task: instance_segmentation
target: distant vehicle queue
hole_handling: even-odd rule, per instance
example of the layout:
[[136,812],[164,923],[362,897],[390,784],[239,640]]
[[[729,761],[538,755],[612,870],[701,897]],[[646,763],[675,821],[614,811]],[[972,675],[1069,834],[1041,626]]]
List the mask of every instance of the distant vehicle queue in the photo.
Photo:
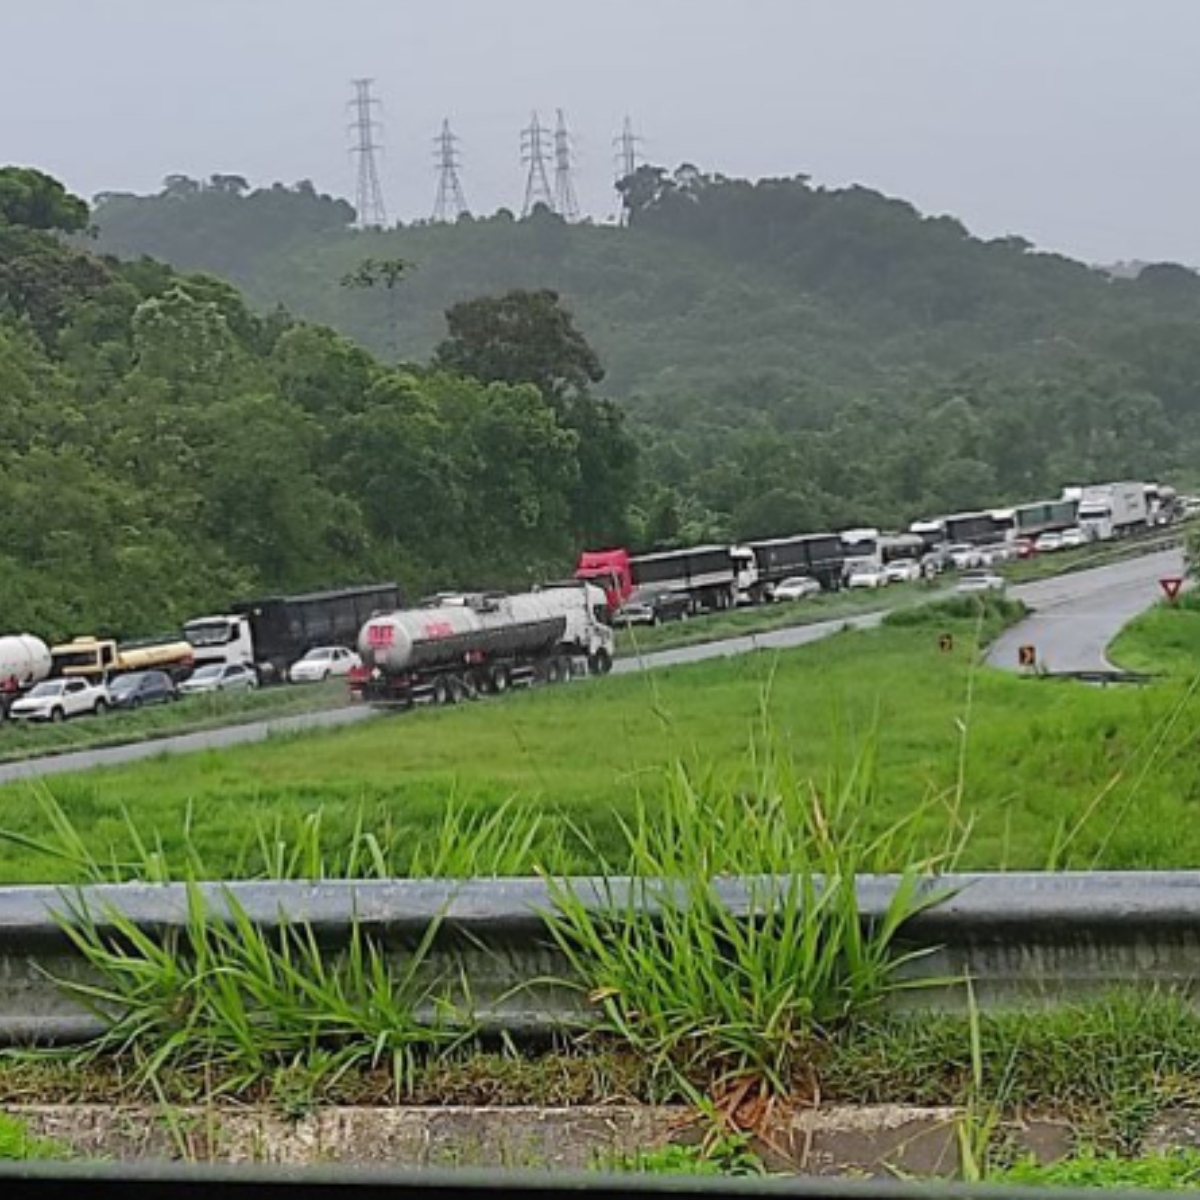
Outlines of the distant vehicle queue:
[[[991,567],[1003,561],[1137,535],[1196,511],[1197,501],[1182,501],[1171,487],[1129,481],[1067,488],[1058,499],[915,520],[904,533],[885,533],[873,527],[725,545],[709,545],[636,556],[623,549],[587,551],[580,558],[575,575],[603,587],[617,619],[631,601],[635,604],[627,623],[654,622],[669,610],[684,616],[801,597],[813,590],[870,589],[929,577],[946,570],[972,571]],[[642,602],[648,592],[659,597],[652,611]]]
[[634,555],[623,549],[588,551],[580,557],[574,579],[515,595],[482,592],[439,594],[406,611],[397,584],[387,583],[251,601],[185,623],[181,637],[126,643],[87,635],[52,647],[30,634],[0,637],[0,717],[55,722],[81,714],[170,703],[185,696],[252,690],[263,684],[346,678],[353,698],[379,705],[450,704],[524,685],[564,682],[577,673],[606,674],[613,664],[615,625],[653,624],[747,604],[798,601],[822,591],[881,587],[930,577],[948,569],[975,573],[963,590],[995,589],[998,578],[988,570],[1004,560],[1135,535],[1200,510],[1200,501],[1182,500],[1167,486],[1122,482],[1065,489],[1059,499],[914,521],[902,534],[864,528]]

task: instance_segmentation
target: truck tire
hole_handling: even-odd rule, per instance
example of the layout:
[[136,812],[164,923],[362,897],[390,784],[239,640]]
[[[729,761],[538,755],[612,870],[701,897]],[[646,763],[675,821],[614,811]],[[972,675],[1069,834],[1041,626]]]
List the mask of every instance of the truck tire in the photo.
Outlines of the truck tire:
[[591,673],[597,676],[604,676],[611,672],[613,664],[611,656],[606,649],[598,649],[591,657],[589,661]]
[[564,683],[570,683],[574,678],[575,674],[573,657],[569,655],[563,655],[560,659],[560,680]]
[[547,660],[544,670],[544,675],[546,683],[552,685],[558,684],[561,680],[561,659],[554,657]]
[[435,706],[442,707],[455,703],[455,696],[450,677],[442,675],[436,678],[432,686],[432,701]]
[[496,695],[502,695],[510,689],[511,679],[507,667],[499,665],[492,668],[490,674],[490,690]]

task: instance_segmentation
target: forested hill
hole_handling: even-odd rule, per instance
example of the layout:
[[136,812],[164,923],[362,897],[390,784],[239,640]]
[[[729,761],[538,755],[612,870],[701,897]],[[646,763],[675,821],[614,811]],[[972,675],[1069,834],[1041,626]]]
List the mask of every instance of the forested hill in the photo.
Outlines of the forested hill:
[[178,628],[183,620],[265,593],[398,578],[410,591],[460,585],[509,586],[564,573],[581,543],[627,538],[628,495],[604,482],[622,476],[627,443],[613,412],[586,392],[586,378],[551,392],[529,382],[474,378],[466,371],[387,366],[332,330],[250,308],[231,284],[208,275],[184,273],[148,258],[126,263],[93,254],[81,234],[91,220],[86,204],[39,171],[4,167],[0,178],[0,629],[59,637],[83,633],[142,634]]
[[[277,304],[345,332],[381,355],[423,361],[444,333],[443,310],[457,300],[519,287],[550,287],[560,292],[607,369],[606,390],[630,407],[644,445],[645,483],[638,497],[654,542],[711,533],[770,534],[839,522],[880,521],[1039,494],[1069,479],[1165,474],[1187,465],[1200,436],[1200,279],[1180,266],[1153,265],[1134,279],[1117,279],[1060,256],[1038,253],[1018,237],[983,242],[950,217],[924,217],[910,205],[862,188],[823,190],[800,178],[747,183],[683,168],[673,174],[646,167],[626,183],[631,227],[568,226],[549,213],[357,233],[348,207],[305,186],[251,190],[239,177],[221,176],[207,185],[174,177],[157,197],[108,195],[96,207],[101,248],[126,256],[146,253],[234,278],[265,309]],[[344,286],[366,260],[412,264],[394,288]]]

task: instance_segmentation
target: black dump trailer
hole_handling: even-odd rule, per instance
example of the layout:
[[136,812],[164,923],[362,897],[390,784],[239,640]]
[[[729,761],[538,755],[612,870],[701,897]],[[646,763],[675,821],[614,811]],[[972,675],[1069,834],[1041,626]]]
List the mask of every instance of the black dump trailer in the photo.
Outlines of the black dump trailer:
[[382,583],[300,595],[270,597],[233,605],[233,613],[247,617],[250,623],[254,645],[254,657],[265,680],[282,680],[289,665],[313,648],[326,645],[355,646],[361,630],[374,615],[402,608],[401,591],[396,583]]
[[795,576],[808,576],[817,580],[825,591],[837,590],[841,586],[845,562],[845,553],[841,539],[836,533],[803,535],[748,543],[754,554],[758,570],[758,587],[766,593],[784,579]]

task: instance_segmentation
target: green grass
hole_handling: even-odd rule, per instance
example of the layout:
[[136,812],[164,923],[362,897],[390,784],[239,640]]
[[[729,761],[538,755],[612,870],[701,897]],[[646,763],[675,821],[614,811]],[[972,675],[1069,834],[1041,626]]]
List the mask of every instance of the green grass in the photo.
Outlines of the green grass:
[[51,1140],[32,1137],[23,1122],[8,1114],[0,1113],[0,1161],[26,1161],[42,1159],[61,1159],[69,1156],[65,1147]]
[[1188,591],[1174,604],[1163,601],[1131,622],[1114,641],[1109,650],[1109,658],[1117,665],[1129,670],[1191,678],[1200,673],[1200,596]]
[[[808,647],[530,692],[452,710],[423,710],[328,733],[276,737],[264,743],[57,778],[47,785],[98,854],[128,849],[127,811],[173,855],[195,845],[215,871],[233,870],[265,821],[293,824],[322,809],[329,836],[350,835],[357,821],[390,830],[411,855],[454,799],[468,813],[487,813],[514,796],[585,828],[603,852],[620,846],[618,818],[662,793],[667,765],[680,761],[724,773],[742,771],[764,711],[799,777],[820,780],[852,762],[864,739],[874,736],[879,763],[880,827],[920,808],[928,846],[941,845],[947,820],[974,822],[964,867],[1200,866],[1200,825],[1191,815],[1200,798],[1200,756],[1195,745],[1200,702],[1184,680],[1130,692],[1034,681],[978,668],[972,621],[933,614],[921,625],[842,633]],[[16,784],[0,790],[0,825],[30,835],[45,833],[34,785]],[[10,845],[0,847],[0,879],[11,882],[64,879],[66,868]],[[532,846],[529,866],[588,867],[586,859],[559,861]],[[943,629],[956,637],[952,654],[937,647]]]
[[900,584],[877,590],[862,589],[821,595],[798,601],[697,616],[686,622],[678,621],[654,627],[637,627],[617,630],[617,657],[632,657],[657,651],[834,620],[921,603],[950,585],[945,579],[933,585]]
[[1142,1189],[1152,1192],[1196,1189],[1200,1184],[1200,1152],[1194,1150],[1154,1155],[1136,1159],[1125,1158],[1111,1152],[1103,1153],[1093,1151],[1053,1164],[1041,1165],[1031,1161],[1022,1162],[989,1177],[989,1182],[1071,1188]]
[[231,693],[185,697],[176,704],[151,707],[138,711],[113,711],[100,718],[82,716],[57,725],[11,721],[0,723],[0,762],[16,761],[73,751],[136,742],[341,706],[349,702],[345,683],[338,681],[318,685],[270,688],[247,693]]

